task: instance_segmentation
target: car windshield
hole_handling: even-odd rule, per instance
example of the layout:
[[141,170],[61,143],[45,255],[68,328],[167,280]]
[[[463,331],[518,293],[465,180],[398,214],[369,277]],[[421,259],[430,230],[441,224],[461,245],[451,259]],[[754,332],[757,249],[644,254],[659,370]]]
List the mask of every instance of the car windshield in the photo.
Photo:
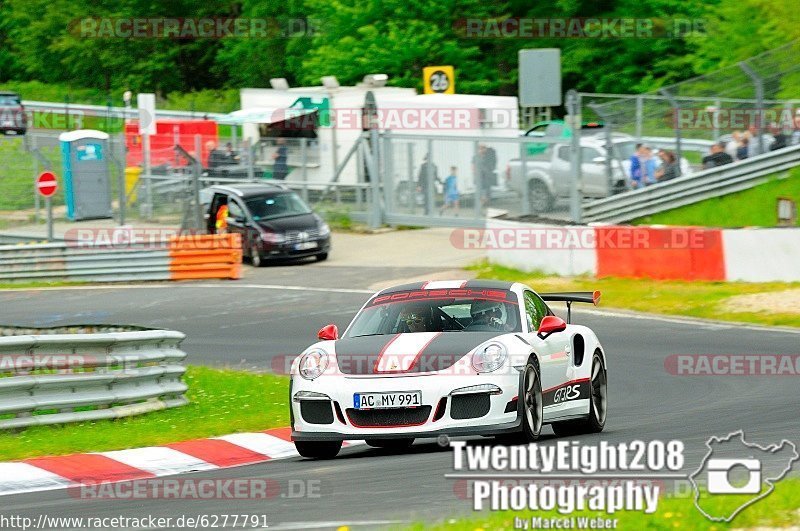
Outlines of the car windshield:
[[631,158],[636,152],[636,142],[620,142],[618,143],[614,143],[614,148],[618,158],[627,159]]
[[245,201],[252,216],[255,221],[307,214],[311,213],[311,210],[295,192],[288,192],[287,193],[273,194],[262,196],[248,198]]
[[0,95],[0,106],[20,106],[20,100],[18,96]]
[[512,292],[504,290],[441,289],[443,290],[430,290],[402,291],[377,297],[371,301],[354,319],[346,334],[349,338],[376,335],[389,335],[401,333],[439,332],[480,332],[493,331],[498,333],[522,332],[516,295]]

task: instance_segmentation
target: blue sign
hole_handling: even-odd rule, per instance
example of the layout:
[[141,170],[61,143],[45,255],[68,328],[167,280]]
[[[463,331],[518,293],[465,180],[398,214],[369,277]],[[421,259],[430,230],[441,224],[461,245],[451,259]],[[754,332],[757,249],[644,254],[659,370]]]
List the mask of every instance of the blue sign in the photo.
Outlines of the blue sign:
[[103,160],[102,145],[100,144],[87,144],[76,147],[76,155],[77,161],[98,161]]

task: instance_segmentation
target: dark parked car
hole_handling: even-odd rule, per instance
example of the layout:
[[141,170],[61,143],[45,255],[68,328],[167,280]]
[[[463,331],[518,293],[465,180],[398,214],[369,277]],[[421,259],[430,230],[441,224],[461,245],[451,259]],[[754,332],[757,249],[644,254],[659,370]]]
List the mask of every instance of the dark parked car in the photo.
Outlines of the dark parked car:
[[281,184],[263,183],[230,185],[215,185],[201,191],[201,201],[207,205],[207,228],[210,233],[217,233],[216,220],[218,211],[222,205],[228,205],[227,232],[241,234],[244,256],[250,258],[254,266],[259,267],[267,260],[295,259],[314,256],[319,261],[327,259],[331,246],[330,229],[321,217],[312,211],[299,195]]
[[0,91],[0,131],[4,134],[24,135],[27,130],[27,119],[24,107],[21,102],[20,96],[16,92]]

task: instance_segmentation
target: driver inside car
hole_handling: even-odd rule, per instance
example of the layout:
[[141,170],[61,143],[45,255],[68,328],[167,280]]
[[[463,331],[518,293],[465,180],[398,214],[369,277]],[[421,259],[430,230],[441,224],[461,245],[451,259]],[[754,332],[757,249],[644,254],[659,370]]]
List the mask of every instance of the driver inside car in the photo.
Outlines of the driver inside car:
[[405,306],[401,311],[399,317],[399,327],[401,332],[424,332],[431,331],[432,327],[432,320],[430,307],[423,305]]
[[505,324],[503,319],[502,304],[501,302],[486,300],[477,300],[472,303],[470,310],[472,321],[466,328],[466,330],[481,331],[486,331],[503,330]]

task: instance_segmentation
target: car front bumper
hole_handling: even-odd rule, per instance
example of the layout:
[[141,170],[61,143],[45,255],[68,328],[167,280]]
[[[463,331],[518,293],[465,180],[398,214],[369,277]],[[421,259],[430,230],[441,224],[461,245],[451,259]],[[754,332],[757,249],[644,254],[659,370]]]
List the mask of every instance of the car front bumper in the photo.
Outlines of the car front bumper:
[[[483,435],[495,435],[520,431],[522,415],[521,402],[518,398],[521,374],[515,370],[510,373],[499,374],[390,376],[363,377],[336,375],[325,375],[312,382],[297,376],[293,377],[290,393],[292,425],[292,439],[299,441],[325,441],[394,438]],[[421,391],[423,405],[418,408],[396,408],[392,410],[354,410],[354,393],[408,392]],[[302,403],[310,401],[297,396],[303,392],[315,393],[327,397],[315,396],[313,407],[325,417],[325,423],[318,423],[319,418],[309,419]],[[453,395],[453,391],[479,385],[491,386],[492,395],[487,390]],[[396,413],[398,418],[413,419],[413,422],[399,423],[385,422]],[[372,417],[378,422],[363,421]]]

